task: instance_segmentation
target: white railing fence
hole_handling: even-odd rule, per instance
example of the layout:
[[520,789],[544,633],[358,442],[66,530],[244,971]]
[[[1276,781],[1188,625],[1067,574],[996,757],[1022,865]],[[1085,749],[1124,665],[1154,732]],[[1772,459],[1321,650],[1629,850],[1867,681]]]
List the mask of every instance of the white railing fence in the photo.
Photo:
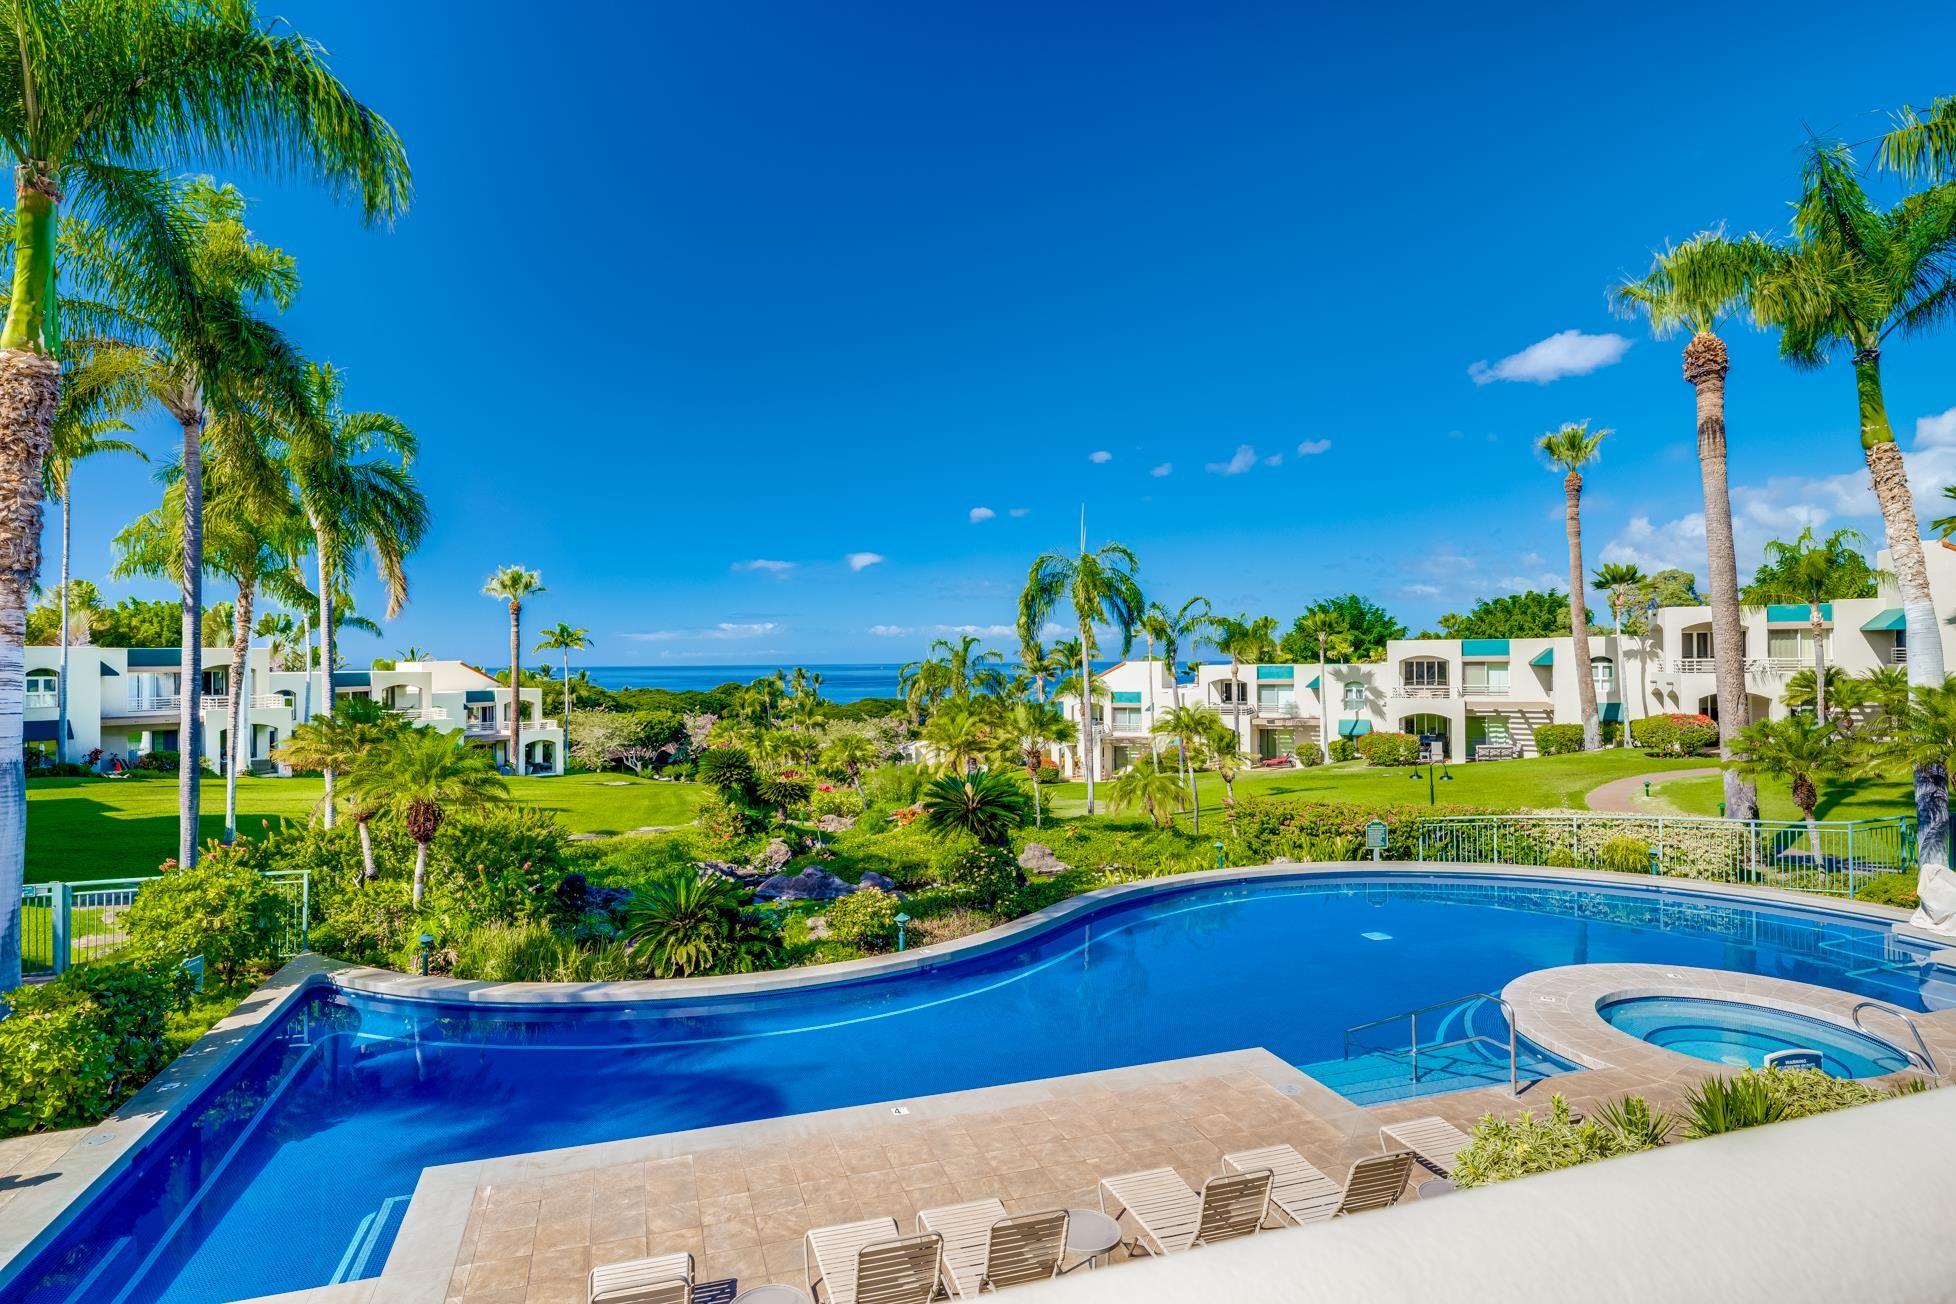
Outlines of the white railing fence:
[[[113,879],[29,884],[23,890],[21,925],[23,975],[28,977],[58,974],[73,966],[111,957],[129,941],[124,915],[144,885],[154,878]],[[262,876],[284,904],[277,926],[277,950],[281,958],[299,953],[307,948],[309,927],[309,870],[269,871]]]

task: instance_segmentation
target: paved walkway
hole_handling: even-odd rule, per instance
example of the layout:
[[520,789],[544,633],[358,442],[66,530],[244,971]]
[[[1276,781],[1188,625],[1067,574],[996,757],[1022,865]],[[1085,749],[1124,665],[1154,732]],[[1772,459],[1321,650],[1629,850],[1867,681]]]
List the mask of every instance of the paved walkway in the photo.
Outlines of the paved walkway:
[[1662,771],[1630,776],[1611,781],[1590,791],[1585,798],[1588,808],[1596,812],[1634,814],[1649,813],[1647,807],[1641,805],[1644,784],[1717,775],[1721,769],[1714,766]]

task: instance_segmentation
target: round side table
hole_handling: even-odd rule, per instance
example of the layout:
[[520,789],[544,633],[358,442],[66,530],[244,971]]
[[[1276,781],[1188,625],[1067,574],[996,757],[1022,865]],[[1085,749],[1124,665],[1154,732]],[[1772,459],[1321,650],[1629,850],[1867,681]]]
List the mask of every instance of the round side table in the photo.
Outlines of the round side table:
[[733,1304],[810,1304],[809,1295],[798,1287],[782,1284],[761,1284],[740,1292],[734,1299]]
[[1122,1242],[1118,1220],[1096,1209],[1069,1208],[1065,1250],[1067,1257],[1077,1257],[1079,1261],[1060,1269],[1066,1273],[1082,1266],[1093,1267],[1101,1256],[1108,1254]]

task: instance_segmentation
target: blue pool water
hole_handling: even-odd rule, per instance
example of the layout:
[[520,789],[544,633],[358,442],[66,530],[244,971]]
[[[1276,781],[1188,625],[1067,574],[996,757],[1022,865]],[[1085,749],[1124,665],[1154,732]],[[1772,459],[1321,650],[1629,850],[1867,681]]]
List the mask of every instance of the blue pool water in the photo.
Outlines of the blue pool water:
[[206,1304],[378,1274],[422,1167],[1257,1046],[1300,1065],[1339,1057],[1347,1026],[1471,991],[1496,991],[1525,971],[1586,961],[1668,963],[1757,973],[1856,992],[1923,1010],[1923,970],[1875,924],[1815,910],[1763,907],[1653,887],[1561,888],[1537,880],[1359,873],[1210,883],[1123,898],[1012,945],[907,974],[693,1002],[578,1011],[443,1006],[324,991],[304,1001],[16,1277],[0,1282],[0,1297],[36,1304]]
[[1833,1076],[1848,1078],[1874,1077],[1908,1068],[1910,1060],[1889,1043],[1835,1024],[1802,1015],[1750,1004],[1702,998],[1642,997],[1610,1002],[1599,1007],[1599,1014],[1614,1027],[1654,1045],[1703,1060],[1735,1067],[1762,1068],[1767,1053],[1798,1048],[1821,1052],[1823,1070]]

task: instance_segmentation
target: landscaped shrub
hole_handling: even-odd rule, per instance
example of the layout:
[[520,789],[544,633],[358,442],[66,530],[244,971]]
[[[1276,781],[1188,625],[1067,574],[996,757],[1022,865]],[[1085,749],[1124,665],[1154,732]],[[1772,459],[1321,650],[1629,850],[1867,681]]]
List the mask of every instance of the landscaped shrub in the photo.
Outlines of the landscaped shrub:
[[[1241,797],[1217,825],[1226,847],[1227,864],[1240,865],[1265,864],[1283,855],[1298,860],[1327,838],[1363,844],[1366,824],[1376,817],[1387,825],[1387,855],[1396,859],[1417,859],[1419,827],[1426,819],[1495,813],[1482,808],[1452,805],[1380,806],[1322,802],[1301,802],[1265,797]],[[1076,863],[1060,842],[1052,842],[1057,852],[1070,863]],[[1213,851],[1206,867],[1214,866]],[[1504,859],[1510,845],[1503,843]],[[1205,821],[1205,833],[1212,826]]]
[[854,818],[862,813],[862,803],[851,789],[842,788],[818,789],[808,797],[807,807],[809,818],[814,821],[829,816]]
[[1635,838],[1618,836],[1609,838],[1597,851],[1596,862],[1600,868],[1623,873],[1649,873],[1651,866],[1651,846]]
[[1858,882],[1854,897],[1858,900],[1915,910],[1920,904],[1917,875],[1910,873],[1893,873],[1880,875]]
[[700,782],[745,800],[751,798],[756,778],[755,766],[746,751],[737,747],[712,747],[704,751],[698,758],[697,771]]
[[1532,732],[1537,753],[1542,756],[1555,756],[1583,751],[1583,726],[1577,723],[1539,725]]
[[1061,775],[1060,768],[1057,763],[1050,759],[1042,759],[1038,765],[1036,782],[1043,785],[1060,781]]
[[491,923],[476,928],[458,937],[449,949],[453,957],[447,970],[452,977],[480,981],[503,982],[568,982],[617,981],[642,977],[627,948],[620,943],[587,948],[541,924]]
[[896,917],[902,907],[896,897],[872,886],[835,899],[826,910],[830,935],[839,942],[870,952],[887,950],[895,944],[897,932]]
[[1398,732],[1373,732],[1361,736],[1357,741],[1357,750],[1371,766],[1394,766],[1415,764],[1420,758],[1420,741],[1415,735]]
[[1333,763],[1348,762],[1355,759],[1359,753],[1355,739],[1342,736],[1331,741],[1328,746],[1330,758]]
[[1771,1122],[1805,1117],[1875,1102],[1925,1089],[1926,1084],[1920,1079],[1908,1079],[1892,1088],[1883,1088],[1850,1079],[1835,1078],[1818,1069],[1746,1069],[1729,1079],[1711,1077],[1686,1093],[1687,1137],[1701,1137],[1734,1131]]
[[745,908],[745,893],[724,878],[685,873],[648,885],[627,907],[624,927],[635,957],[653,977],[683,977],[716,973],[740,973],[774,967],[780,960],[780,931],[776,919],[767,912]]
[[701,800],[695,818],[706,836],[709,849],[718,857],[729,859],[745,859],[757,846],[756,837],[766,825],[764,817],[725,792],[714,790]]
[[916,801],[928,780],[928,772],[920,765],[894,763],[881,766],[863,777],[864,788],[873,805],[891,809],[908,806]]
[[754,799],[779,813],[802,807],[808,802],[814,791],[813,781],[801,775],[768,773],[757,776],[753,784]]
[[83,1125],[98,1122],[161,1070],[176,1052],[167,1035],[170,1015],[187,1008],[193,984],[189,974],[175,964],[149,966],[121,963],[78,965],[47,984],[22,987],[5,995],[12,1012],[0,1023],[0,1136]]
[[274,964],[288,906],[260,873],[231,849],[212,845],[192,868],[165,861],[160,877],[146,882],[124,914],[131,958],[173,964],[194,956],[202,956],[207,970],[227,983],[249,968]]
[[1626,1098],[1615,1114],[1621,1128],[1599,1120],[1572,1121],[1566,1100],[1559,1094],[1551,1097],[1548,1117],[1538,1118],[1527,1110],[1516,1120],[1488,1114],[1475,1126],[1470,1144],[1459,1152],[1451,1176],[1458,1187],[1467,1188],[1563,1168],[1651,1148],[1669,1128],[1659,1124],[1641,1098]]
[[1669,714],[1644,717],[1631,722],[1632,740],[1653,756],[1690,756],[1716,744],[1718,739],[1718,725],[1707,716],[1699,714]]
[[1014,855],[1008,848],[985,846],[970,842],[958,842],[947,847],[933,863],[933,877],[941,886],[959,890],[971,904],[993,910],[1009,899],[1020,883],[1021,877]]
[[176,772],[181,766],[181,752],[174,750],[155,750],[141,754],[136,760],[136,769],[169,772]]

